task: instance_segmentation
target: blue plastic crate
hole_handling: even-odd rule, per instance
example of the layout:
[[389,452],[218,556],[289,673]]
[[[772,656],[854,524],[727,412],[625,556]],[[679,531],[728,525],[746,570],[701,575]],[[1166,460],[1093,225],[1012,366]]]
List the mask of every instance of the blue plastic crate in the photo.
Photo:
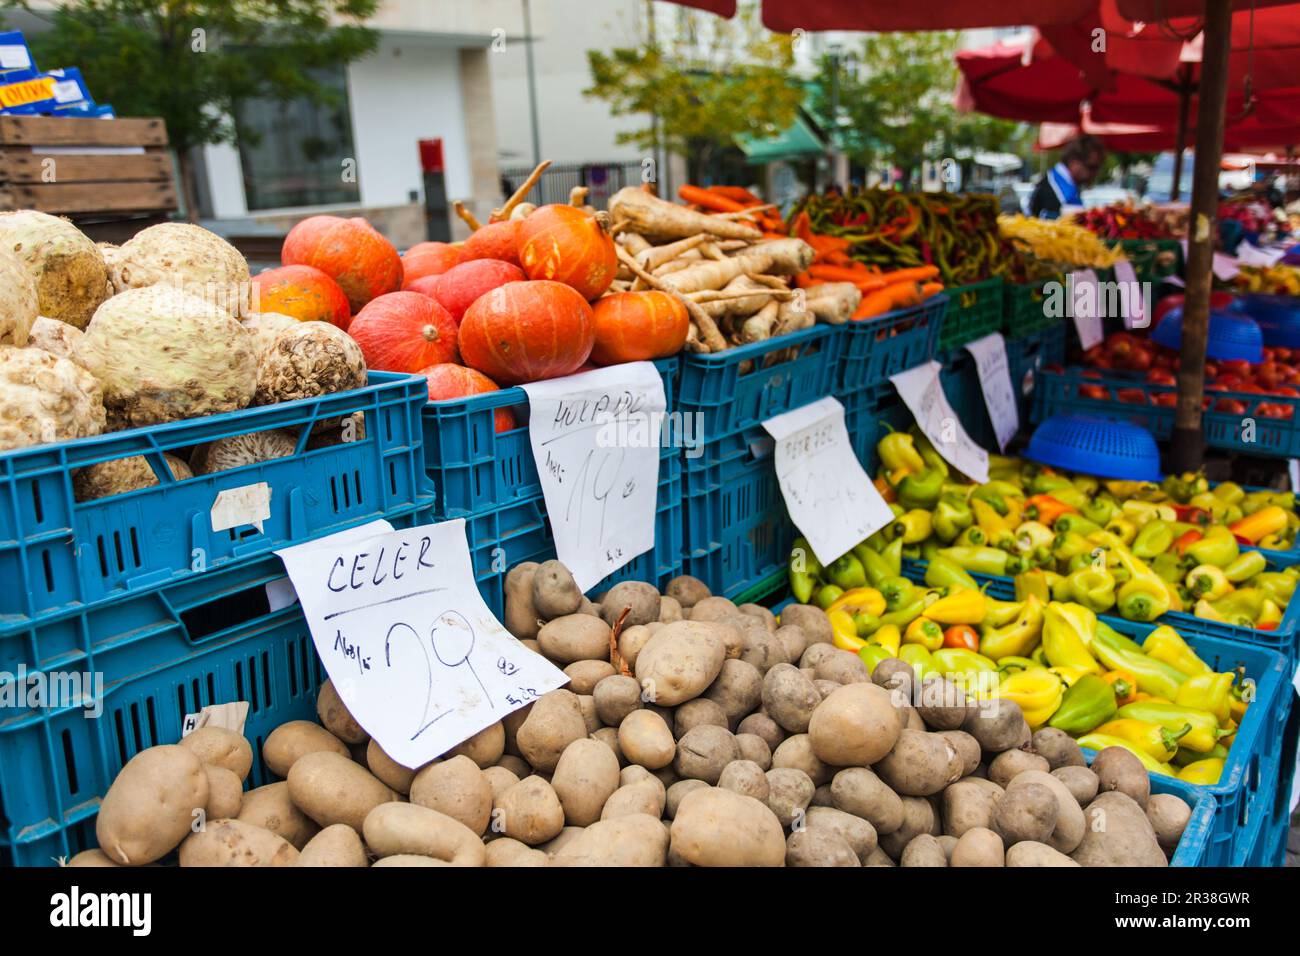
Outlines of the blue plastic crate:
[[749,429],[776,415],[810,403],[830,394],[832,377],[846,326],[821,325],[756,343],[707,354],[687,354],[683,357],[676,408],[684,414],[700,415],[700,427],[693,433],[705,443]]
[[874,475],[879,465],[876,450],[877,443],[889,430],[904,431],[913,423],[913,415],[898,395],[892,384],[860,390],[840,399],[845,406],[846,427],[855,454],[869,475]]
[[[439,494],[434,512],[440,517],[463,517],[540,495],[541,488],[527,426],[529,401],[523,388],[515,387],[466,398],[427,403],[423,408],[423,439],[426,466]],[[663,380],[668,414],[673,411],[676,378],[681,360],[673,357],[654,362]],[[512,415],[515,427],[499,432],[495,431],[499,411]],[[666,457],[677,450],[665,444],[660,453]]]
[[949,300],[947,295],[941,294],[930,298],[920,305],[887,313],[876,318],[862,321],[851,321],[842,326],[844,341],[833,379],[834,390],[839,394],[886,382],[890,376],[929,361],[935,355]]
[[[421,377],[373,372],[366,388],[326,396],[0,453],[0,582],[0,633],[67,610],[78,610],[266,554],[274,549],[390,515],[400,509],[434,500],[424,472],[419,415],[428,393]],[[296,455],[177,482],[163,463],[162,451],[185,455],[190,447],[217,439],[270,429],[301,429]],[[71,473],[87,465],[140,455],[148,455],[162,484],[84,503],[75,500]],[[270,514],[261,531],[252,525],[214,532],[208,515],[219,492],[261,482],[271,486]],[[310,426],[357,412],[365,413],[364,435],[353,442],[306,450]]]

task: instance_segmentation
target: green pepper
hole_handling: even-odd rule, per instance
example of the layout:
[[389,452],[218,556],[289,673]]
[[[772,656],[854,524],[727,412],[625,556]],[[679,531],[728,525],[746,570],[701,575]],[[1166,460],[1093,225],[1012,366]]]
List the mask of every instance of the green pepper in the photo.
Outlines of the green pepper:
[[1092,654],[1104,664],[1107,669],[1124,671],[1134,677],[1140,691],[1170,700],[1176,696],[1180,685],[1186,680],[1186,676],[1170,665],[1146,655],[1137,644],[1107,625],[1098,620],[1090,647]]
[[828,609],[844,592],[844,589],[832,584],[826,584],[818,589],[814,597],[814,603],[824,611]]
[[989,544],[988,535],[977,525],[972,525],[961,532],[952,544],[953,546],[973,548],[983,547]]
[[955,540],[961,532],[973,526],[973,514],[969,506],[964,500],[957,502],[945,498],[940,500],[933,513],[932,525],[935,536],[946,544]]
[[1237,558],[1240,549],[1231,531],[1219,524],[1209,528],[1201,539],[1187,546],[1184,553],[1185,560],[1190,559],[1194,565],[1209,564],[1224,568]]
[[1094,674],[1083,674],[1068,688],[1057,711],[1048,722],[1050,726],[1077,737],[1087,733],[1109,720],[1117,711],[1114,687],[1101,677]]
[[1155,556],[1149,563],[1151,570],[1165,581],[1172,584],[1179,584],[1183,577],[1182,571],[1178,557],[1169,551]]
[[1071,532],[1085,536],[1094,532],[1102,530],[1100,526],[1078,513],[1066,513],[1057,518],[1051,529],[1059,535]]
[[1182,746],[1179,747],[1171,762],[1174,766],[1183,767],[1194,762],[1210,758],[1226,759],[1230,751],[1221,743],[1217,743],[1209,752],[1198,752]]
[[869,643],[857,650],[859,657],[867,667],[868,675],[872,674],[881,661],[895,656],[889,649],[878,643]]
[[857,557],[850,551],[833,561],[827,568],[827,576],[832,583],[845,591],[860,587],[867,586],[867,577],[864,567]]
[[1007,575],[1008,553],[1000,549],[987,547],[977,548],[951,547],[940,550],[940,555],[951,560],[969,572],[990,575]]
[[904,543],[901,538],[895,538],[882,550],[881,554],[891,574],[895,576],[901,574]]
[[998,668],[1000,673],[1007,675],[1029,669],[1038,665],[1031,659],[1026,657],[1012,656],[1006,656],[997,660]]
[[1223,568],[1223,573],[1227,580],[1235,584],[1239,584],[1267,569],[1267,561],[1261,552],[1252,550],[1247,550],[1240,553],[1237,558]]
[[1080,533],[1073,531],[1066,531],[1055,536],[1052,543],[1052,554],[1059,561],[1069,561],[1078,555],[1084,555],[1090,564],[1094,545]]
[[920,551],[921,559],[928,562],[934,559],[943,545],[937,538],[929,537],[919,545]]
[[1294,574],[1287,573],[1288,569],[1281,572],[1272,572],[1266,571],[1257,575],[1250,585],[1264,592],[1272,601],[1280,606],[1285,607],[1290,601],[1294,592],[1297,580]]
[[1221,599],[1211,602],[1211,607],[1230,622],[1249,627],[1253,626],[1253,622],[1260,616],[1266,596],[1261,589],[1253,587],[1241,587]]
[[1130,549],[1137,558],[1149,559],[1166,552],[1172,546],[1174,539],[1173,529],[1168,522],[1156,518],[1150,520],[1141,527],[1132,544]]
[[944,587],[961,586],[973,589],[978,589],[978,585],[968,572],[954,561],[941,554],[937,554],[929,560],[924,579],[925,584],[930,587]]
[[926,467],[930,470],[940,473],[943,479],[947,479],[950,473],[947,461],[939,454],[925,434],[916,434],[915,439],[915,445]]
[[917,473],[908,473],[897,487],[898,503],[907,511],[919,509],[928,511],[938,504],[941,489],[945,476],[933,468]]
[[894,431],[888,423],[882,423],[888,432],[877,444],[877,452],[883,466],[890,471],[905,469],[912,473],[924,470],[925,463],[915,446],[913,437],[907,433]]
[[873,587],[878,587],[880,582],[894,574],[884,557],[865,544],[860,544],[854,548],[852,553],[857,557],[863,568],[869,583]]
[[800,537],[795,540],[788,562],[789,581],[792,594],[798,603],[807,604],[811,599],[812,595],[818,584],[818,577],[822,570],[822,566],[813,553],[806,539]]
[[886,609],[890,611],[896,610],[910,602],[916,596],[917,590],[915,584],[907,578],[900,576],[892,576],[883,580],[877,587],[885,601]]
[[1097,614],[1104,613],[1114,606],[1116,598],[1115,593],[1116,583],[1112,574],[1104,569],[1098,569],[1090,566],[1073,572],[1069,577],[1070,592],[1074,601]]
[[1099,497],[1091,500],[1080,510],[1083,517],[1100,527],[1104,527],[1108,522],[1120,512],[1120,506],[1110,497]]
[[1059,475],[1043,472],[1034,477],[1029,484],[1029,490],[1031,494],[1051,494],[1060,489],[1074,489],[1074,485],[1069,479]]
[[994,509],[1000,515],[1004,517],[1009,513],[1009,508],[1003,496],[989,484],[983,484],[975,487],[970,494],[970,499],[984,501]]
[[1067,602],[1052,602],[1046,606],[1041,642],[1045,655],[1051,666],[1078,668],[1095,674],[1101,670],[1090,649],[1090,644],[1095,641],[1094,634],[1099,624],[1093,612],[1079,604]]
[[909,643],[901,645],[897,656],[912,667],[918,682],[935,672],[935,665],[931,654],[922,644]]

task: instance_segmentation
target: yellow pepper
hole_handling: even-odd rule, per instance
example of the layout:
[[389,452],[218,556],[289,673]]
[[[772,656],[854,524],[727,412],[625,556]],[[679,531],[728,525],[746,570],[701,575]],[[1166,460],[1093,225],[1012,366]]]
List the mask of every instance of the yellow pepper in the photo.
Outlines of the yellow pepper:
[[846,591],[832,602],[827,609],[827,613],[837,610],[847,611],[851,615],[863,610],[873,616],[879,616],[884,613],[886,605],[885,599],[879,590],[872,587],[858,587]]
[[943,625],[962,624],[977,624],[983,621],[986,610],[986,599],[982,590],[963,588],[959,588],[926,607],[923,614],[928,618]]
[[1044,603],[1031,594],[1019,606],[1020,610],[1015,619],[1000,627],[991,627],[987,621],[982,629],[980,644],[980,652],[994,660],[1000,660],[1005,657],[1026,657],[1040,641],[1044,618]]
[[1049,668],[1050,672],[1058,676],[1067,688],[1071,687],[1080,678],[1090,672],[1086,669],[1077,667],[1061,666],[1054,666]]
[[1064,602],[1052,602],[1045,607],[1042,634],[1042,644],[1046,657],[1052,666],[1077,667],[1089,673],[1101,673],[1102,669],[1090,652],[1088,647],[1096,627],[1096,615],[1079,604]]
[[1116,536],[1125,546],[1130,545],[1136,537],[1138,530],[1138,526],[1126,517],[1115,517],[1105,527],[1105,531]]
[[996,696],[1017,702],[1030,728],[1035,729],[1046,723],[1059,707],[1065,688],[1060,678],[1045,668],[1034,667],[1010,675],[1003,679],[997,687]]
[[1191,594],[1197,597],[1213,601],[1225,596],[1233,590],[1233,586],[1226,576],[1222,568],[1208,564],[1200,564],[1187,573],[1184,582]]
[[832,628],[832,644],[839,649],[857,652],[869,642],[859,636],[852,616],[848,611],[841,609],[826,612]]
[[1188,764],[1178,772],[1177,777],[1186,783],[1211,786],[1217,784],[1223,771],[1225,762],[1222,758],[1208,758]]
[[1136,744],[1124,738],[1111,735],[1092,732],[1078,739],[1079,747],[1100,751],[1112,746],[1118,746],[1135,754],[1149,772],[1165,776],[1175,776],[1174,769],[1167,764],[1156,759]]
[[929,538],[933,528],[931,511],[921,509],[914,509],[908,511],[891,525],[889,533],[891,537],[902,537],[904,545],[917,544]]
[[1109,721],[1096,728],[1094,732],[1123,738],[1142,748],[1150,756],[1162,762],[1168,762],[1177,752],[1179,738],[1190,730],[1190,725],[1180,733],[1175,733],[1156,723],[1128,718],[1123,718]]
[[1235,676],[1232,672],[1214,673],[1207,668],[1204,672],[1191,675],[1180,686],[1174,701],[1178,705],[1208,712],[1214,714],[1220,725],[1226,725],[1232,717],[1232,687]]
[[1172,666],[1185,675],[1192,676],[1211,673],[1211,669],[1195,652],[1174,628],[1165,625],[1158,627],[1149,634],[1142,645],[1142,650],[1147,656]]
[[1260,613],[1255,622],[1255,629],[1274,630],[1280,623],[1283,616],[1282,609],[1271,599],[1265,598],[1262,603]]
[[871,636],[871,642],[880,644],[890,650],[895,657],[899,650],[901,642],[901,636],[899,628],[893,624],[885,624],[878,628]]
[[1276,534],[1287,527],[1286,511],[1276,505],[1270,505],[1233,523],[1230,527],[1231,532],[1254,543],[1271,534]]
[[911,644],[918,644],[931,651],[940,649],[943,645],[944,636],[942,627],[934,621],[922,616],[915,619],[909,623],[902,637],[902,643]]

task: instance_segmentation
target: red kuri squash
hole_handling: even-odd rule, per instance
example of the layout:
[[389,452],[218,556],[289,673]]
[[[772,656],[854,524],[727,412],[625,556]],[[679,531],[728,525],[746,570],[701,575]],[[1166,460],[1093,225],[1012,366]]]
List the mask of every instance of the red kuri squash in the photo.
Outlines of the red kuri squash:
[[476,259],[498,259],[519,265],[517,250],[517,239],[521,220],[506,220],[487,224],[474,231],[461,247],[462,261],[468,261]]
[[290,265],[264,271],[252,278],[255,312],[272,312],[287,315],[302,321],[327,321],[346,331],[351,319],[351,310],[347,297],[339,285],[329,276],[317,268],[303,265]]
[[[429,401],[441,401],[498,391],[500,387],[489,378],[476,370],[452,363],[443,363],[424,369],[420,372],[428,381]],[[509,408],[504,407],[494,410],[494,430],[499,433],[515,427],[514,415]]]
[[595,340],[591,356],[600,365],[661,358],[677,354],[683,347],[689,331],[689,317],[684,306],[671,295],[658,291],[623,292],[603,297],[594,303]]
[[477,369],[504,386],[569,375],[580,368],[589,356],[594,341],[594,321],[591,306],[572,287],[554,281],[537,280],[508,283],[478,298],[466,311],[460,327],[459,342],[465,364]]
[[459,362],[456,323],[443,307],[428,297],[411,291],[399,291],[380,296],[368,303],[354,318],[347,332],[359,343],[369,369],[398,372],[417,373],[430,366],[446,362]]
[[465,262],[455,266],[436,278],[432,285],[434,298],[459,322],[470,305],[483,294],[508,282],[525,280],[525,276],[520,268],[510,263],[493,259],[484,259]]
[[518,260],[529,279],[543,279],[559,281],[571,286],[589,301],[601,295],[613,281],[618,265],[614,242],[608,231],[595,216],[571,205],[553,204],[540,207],[520,221],[518,236]]
[[403,274],[402,290],[409,289],[412,282],[420,278],[442,274],[462,261],[459,247],[439,242],[423,242],[409,248],[402,258]]
[[394,246],[364,219],[322,215],[307,218],[296,224],[285,238],[281,255],[283,265],[311,265],[332,277],[344,291],[354,313],[377,296],[399,290],[402,280],[402,262]]

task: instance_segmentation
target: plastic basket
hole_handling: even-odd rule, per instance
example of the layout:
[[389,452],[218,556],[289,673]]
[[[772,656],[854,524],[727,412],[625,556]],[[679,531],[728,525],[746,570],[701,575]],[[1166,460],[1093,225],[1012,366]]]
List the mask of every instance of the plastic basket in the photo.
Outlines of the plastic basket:
[[949,301],[941,326],[937,346],[940,350],[955,348],[1000,330],[1003,322],[1003,281],[1000,277],[949,289],[947,293]]
[[1126,422],[1072,414],[1052,416],[1043,420],[1034,431],[1024,455],[1027,459],[1069,471],[1082,472],[1100,477],[1157,481],[1161,478],[1159,449],[1148,430]]
[[983,392],[974,358],[962,348],[948,355],[940,374],[940,381],[949,404],[955,410],[963,428],[974,442],[985,449],[997,450],[996,435],[986,409]]
[[[539,495],[541,488],[527,426],[528,400],[524,389],[516,387],[461,399],[427,403],[423,407],[422,422],[426,466],[439,494],[434,512],[440,517],[463,517]],[[675,389],[680,361],[674,357],[654,362],[663,379],[670,433]],[[497,433],[498,415],[504,412],[512,416],[516,427]],[[660,453],[666,457],[676,452],[669,443],[664,443]]]
[[[365,388],[326,396],[7,452],[0,454],[0,613],[0,633],[61,611],[80,609],[240,562],[281,547],[389,515],[401,508],[434,500],[424,473],[419,414],[428,394],[420,377],[375,372]],[[190,447],[215,440],[274,428],[301,430],[296,455],[177,482],[161,459],[164,451],[186,457]],[[71,473],[87,465],[141,455],[149,456],[162,483],[149,488],[84,502],[75,501]],[[260,530],[251,524],[214,532],[210,515],[218,493],[261,483],[270,486],[270,513]],[[357,412],[365,413],[364,434],[351,442],[306,450],[310,427]]]
[[919,306],[898,310],[865,321],[851,321],[840,327],[845,338],[842,350],[832,382],[837,394],[849,393],[858,389],[883,383],[892,375],[930,360],[937,350],[940,332],[950,300],[948,295],[941,294],[929,298]]
[[1009,371],[1011,376],[1013,389],[1016,393],[1022,426],[1028,424],[1034,394],[1041,374],[1046,367],[1063,363],[1065,356],[1066,328],[1058,324],[1020,338],[1008,337],[1006,341]]
[[1060,324],[1064,321],[1061,317],[1048,315],[1044,302],[1049,282],[1059,284],[1063,281],[1061,277],[1054,278],[1034,283],[1006,283],[1004,289],[1004,305],[1005,329],[1010,337],[1024,337]]
[[[1259,324],[1248,316],[1226,310],[1211,310],[1209,317],[1206,350],[1206,357],[1217,361],[1234,360],[1257,364],[1263,360],[1264,335]],[[1181,347],[1183,308],[1176,305],[1166,313],[1152,331],[1151,342],[1175,351]]]

